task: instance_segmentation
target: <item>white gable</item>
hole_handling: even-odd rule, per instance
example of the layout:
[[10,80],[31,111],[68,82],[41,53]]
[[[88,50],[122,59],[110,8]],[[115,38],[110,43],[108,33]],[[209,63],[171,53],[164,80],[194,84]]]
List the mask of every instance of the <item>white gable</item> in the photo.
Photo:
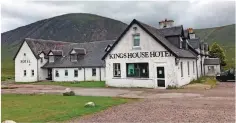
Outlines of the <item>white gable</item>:
[[73,49],[71,52],[71,54],[76,54],[75,50]]
[[[116,46],[115,46],[109,54],[122,53],[146,52],[153,52],[151,51],[157,52],[168,51],[165,48],[154,39],[140,27],[138,25],[134,24],[133,24],[129,30],[126,33],[120,40]],[[139,34],[140,36],[140,48],[134,48],[133,45],[133,35],[135,34]],[[136,27],[136,31],[135,32],[134,27]],[[107,59],[109,56],[109,55],[105,58]]]
[[51,53],[50,51],[49,55],[53,55],[52,51]]

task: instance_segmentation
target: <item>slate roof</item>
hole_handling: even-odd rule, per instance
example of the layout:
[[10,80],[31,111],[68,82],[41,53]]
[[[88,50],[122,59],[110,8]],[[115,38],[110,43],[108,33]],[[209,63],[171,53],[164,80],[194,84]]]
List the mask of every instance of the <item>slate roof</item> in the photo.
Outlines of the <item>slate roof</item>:
[[200,39],[198,38],[194,38],[196,39],[189,39],[188,41],[191,46],[195,49],[201,48],[200,47]]
[[[39,58],[39,56],[38,56],[42,51],[47,54],[48,54],[50,50],[53,51],[58,50],[56,51],[60,50],[63,52],[63,56],[56,56],[54,62],[52,63],[47,63],[42,67],[45,68],[60,68],[69,67],[67,68],[74,67],[100,67],[104,66],[104,61],[101,60],[102,57],[105,53],[104,49],[108,46],[106,45],[113,44],[114,40],[100,41],[81,43],[74,43],[58,41],[47,40],[37,39],[33,39],[27,38],[25,40],[30,47],[33,53]],[[74,49],[78,52],[83,53],[81,49],[85,49],[86,50],[86,54],[81,56],[81,54],[77,62],[71,62],[70,59],[70,55],[69,55],[72,49]]]
[[86,50],[83,48],[74,48],[70,51],[74,50],[76,53],[74,54],[81,55],[85,55],[86,54]]
[[167,49],[169,49],[175,54],[179,57],[188,58],[195,58],[195,55],[188,50],[182,49],[179,48],[170,43],[170,41],[166,39],[164,35],[161,33],[159,29],[155,28],[143,23],[138,21],[141,25],[145,28],[158,39],[159,39],[160,42],[164,44],[164,47],[165,45]]
[[163,35],[166,37],[176,35],[182,35],[183,26],[181,25],[179,26],[170,27],[166,28],[158,29],[162,34]]
[[220,65],[220,59],[218,58],[205,58],[204,61],[204,65]]
[[182,49],[179,48],[170,43],[170,41],[165,38],[164,34],[160,32],[160,30],[154,27],[148,25],[136,20],[137,19],[134,19],[125,30],[112,46],[108,52],[102,57],[102,59],[106,59],[105,58],[109,53],[118,43],[123,36],[129,29],[133,24],[137,24],[138,25],[152,37],[158,42],[165,48],[173,54],[174,56],[184,58],[196,58],[196,56],[188,50]]
[[48,53],[52,52],[54,56],[62,56],[63,55],[63,51],[61,50],[52,50]]

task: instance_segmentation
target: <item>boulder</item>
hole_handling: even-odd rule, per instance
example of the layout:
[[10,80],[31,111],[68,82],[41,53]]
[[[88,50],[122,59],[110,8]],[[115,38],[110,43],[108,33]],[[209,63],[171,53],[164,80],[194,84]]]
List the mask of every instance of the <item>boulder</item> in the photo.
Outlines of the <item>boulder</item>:
[[71,92],[71,89],[69,88],[67,88],[66,87],[65,92]]
[[95,103],[93,102],[87,102],[85,105],[85,107],[95,107]]
[[17,123],[15,121],[11,120],[6,120],[1,123]]

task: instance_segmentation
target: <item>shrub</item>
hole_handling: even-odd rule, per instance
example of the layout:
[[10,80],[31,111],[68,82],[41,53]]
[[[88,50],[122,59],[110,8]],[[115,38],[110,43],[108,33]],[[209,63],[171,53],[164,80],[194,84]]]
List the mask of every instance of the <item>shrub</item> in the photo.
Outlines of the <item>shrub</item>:
[[75,96],[75,95],[74,91],[69,91],[71,92],[65,92],[64,91],[63,96]]
[[166,89],[182,89],[182,87],[179,87],[175,85],[168,85]]
[[213,87],[216,85],[217,81],[215,78],[216,77],[203,76],[201,77],[196,80],[195,79],[191,80],[190,84],[199,83],[212,85],[210,86]]

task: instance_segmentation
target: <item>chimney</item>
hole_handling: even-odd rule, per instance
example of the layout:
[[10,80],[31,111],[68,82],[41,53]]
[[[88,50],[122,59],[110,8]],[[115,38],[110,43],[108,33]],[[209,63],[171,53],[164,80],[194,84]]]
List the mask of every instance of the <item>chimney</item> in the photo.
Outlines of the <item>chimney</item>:
[[194,34],[193,28],[188,28],[188,31],[190,39],[195,39],[196,37],[195,36],[195,32]]
[[165,19],[164,21],[160,21],[159,24],[159,28],[162,29],[160,28],[165,28],[172,27],[174,25],[174,21],[173,20],[169,20]]

